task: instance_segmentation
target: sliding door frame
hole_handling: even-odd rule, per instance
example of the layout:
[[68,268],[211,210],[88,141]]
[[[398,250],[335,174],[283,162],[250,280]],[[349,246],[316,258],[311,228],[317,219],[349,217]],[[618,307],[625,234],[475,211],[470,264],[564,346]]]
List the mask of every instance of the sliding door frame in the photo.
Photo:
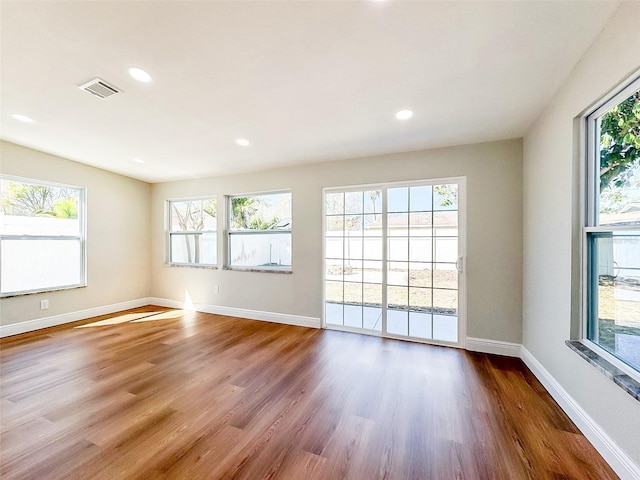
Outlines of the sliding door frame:
[[[342,331],[429,344],[447,346],[464,349],[466,342],[467,319],[466,258],[467,196],[466,177],[460,176],[394,182],[385,182],[368,184],[328,187],[322,188],[322,315],[321,328]],[[458,257],[462,267],[458,271],[458,308],[457,312],[458,330],[458,342],[451,342],[391,334],[386,333],[387,329],[387,277],[388,243],[387,221],[388,219],[387,190],[392,188],[441,185],[442,184],[458,184]],[[381,332],[374,330],[337,325],[327,323],[326,314],[326,273],[327,269],[326,246],[327,242],[326,229],[326,197],[328,193],[344,193],[352,191],[367,191],[369,190],[383,190],[382,213],[382,322]]]

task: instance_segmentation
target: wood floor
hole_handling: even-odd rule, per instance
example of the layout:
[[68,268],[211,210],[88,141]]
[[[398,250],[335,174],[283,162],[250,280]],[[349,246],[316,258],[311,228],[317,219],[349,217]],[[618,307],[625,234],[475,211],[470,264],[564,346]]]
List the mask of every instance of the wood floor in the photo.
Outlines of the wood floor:
[[519,360],[341,332],[317,330],[197,313],[176,311],[144,317],[166,309],[146,307],[71,325],[3,339],[1,347],[1,453],[0,476],[4,479],[255,479],[272,478],[301,480],[322,479],[603,479],[618,478]]

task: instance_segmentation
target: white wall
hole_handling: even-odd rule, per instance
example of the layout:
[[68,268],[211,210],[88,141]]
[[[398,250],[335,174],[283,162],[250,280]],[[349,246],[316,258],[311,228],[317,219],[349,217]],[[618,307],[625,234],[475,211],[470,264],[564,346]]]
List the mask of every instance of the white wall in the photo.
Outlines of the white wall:
[[[571,307],[579,286],[575,279],[575,259],[572,266],[572,234],[577,226],[578,201],[576,193],[578,173],[578,163],[574,119],[640,65],[640,38],[637,21],[640,16],[640,2],[624,2],[524,138],[524,216],[523,343],[560,384],[636,463],[640,465],[640,403],[629,395],[572,351],[564,343],[577,329],[571,320]],[[575,280],[572,287],[572,267]]]
[[[0,172],[4,174],[87,187],[87,241],[88,287],[6,298],[0,300],[0,325],[6,325],[148,297],[150,289],[150,184],[3,141],[0,144]],[[49,310],[40,310],[40,299],[49,299],[50,306]]]
[[[522,147],[520,139],[450,148],[397,154],[317,164],[221,177],[156,184],[152,185],[152,296],[185,302],[187,293],[193,303],[232,307],[320,318],[322,310],[322,187],[459,176],[467,176],[468,208],[467,250],[468,336],[521,343],[522,214]],[[221,202],[225,195],[291,189],[293,193],[293,275],[204,269],[165,266],[164,201],[168,199],[215,194]],[[220,294],[214,293],[213,285],[220,285]]]

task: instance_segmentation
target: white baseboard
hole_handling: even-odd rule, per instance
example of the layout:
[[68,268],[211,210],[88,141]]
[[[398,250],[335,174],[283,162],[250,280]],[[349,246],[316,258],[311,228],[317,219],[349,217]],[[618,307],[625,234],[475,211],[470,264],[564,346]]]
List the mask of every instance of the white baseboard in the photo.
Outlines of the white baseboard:
[[170,308],[185,309],[185,308],[201,312],[229,316],[257,320],[272,322],[276,323],[313,328],[321,328],[321,323],[320,318],[261,311],[231,307],[206,304],[195,304],[187,306],[182,302],[174,300],[159,298],[149,298],[149,303]]
[[521,345],[515,343],[486,339],[467,337],[466,340],[465,348],[470,351],[513,357],[520,357]]
[[617,474],[624,480],[640,480],[640,467],[633,462],[607,434],[582,408],[546,369],[523,345],[521,351],[521,358],[527,366],[554,399]]
[[142,298],[134,300],[98,307],[52,316],[45,317],[7,325],[0,325],[0,338],[19,334],[73,322],[97,316],[113,313],[120,311],[144,306],[150,303],[150,298]]

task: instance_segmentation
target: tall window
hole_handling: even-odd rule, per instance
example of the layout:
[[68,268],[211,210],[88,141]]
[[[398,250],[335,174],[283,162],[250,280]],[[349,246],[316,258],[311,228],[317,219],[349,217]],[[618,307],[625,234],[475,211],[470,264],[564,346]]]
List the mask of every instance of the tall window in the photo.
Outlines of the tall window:
[[586,338],[640,372],[640,78],[638,78],[605,102],[587,118],[588,157],[586,225],[584,229],[584,239],[586,247],[585,273],[588,285],[585,290]]
[[168,253],[168,260],[170,264],[201,266],[217,266],[217,206],[215,196],[205,198],[168,201],[169,248]]
[[0,296],[7,296],[83,286],[86,285],[85,266],[85,208],[84,204],[85,190],[81,188],[32,180],[2,176],[0,180],[1,209],[0,214]]
[[233,196],[228,198],[228,266],[253,269],[291,271],[291,220],[292,198],[291,192],[281,192],[268,194]]

